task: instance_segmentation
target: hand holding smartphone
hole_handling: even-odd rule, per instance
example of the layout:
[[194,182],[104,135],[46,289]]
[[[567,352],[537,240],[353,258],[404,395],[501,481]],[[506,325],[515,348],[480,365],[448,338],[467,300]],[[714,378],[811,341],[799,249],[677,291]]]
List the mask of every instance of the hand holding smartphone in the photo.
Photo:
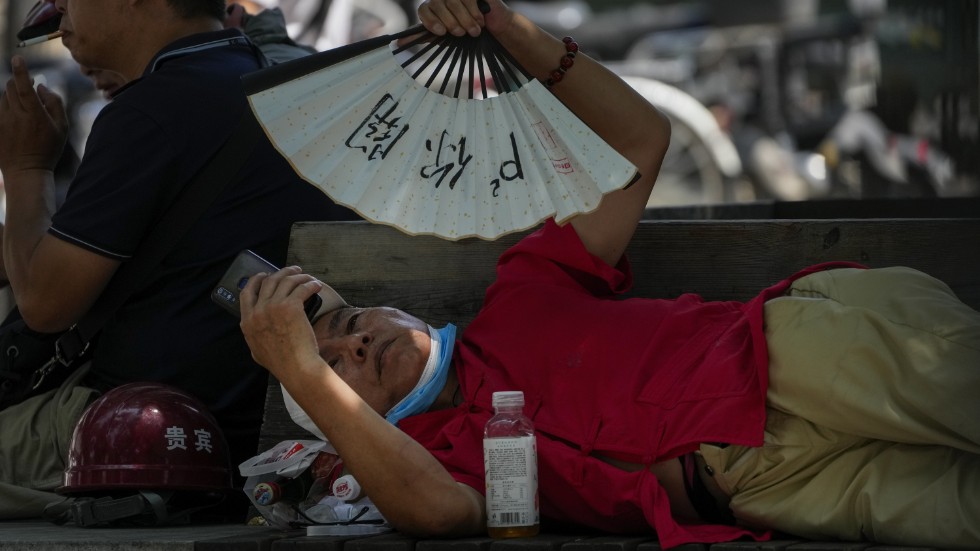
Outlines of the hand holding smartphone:
[[[211,293],[212,300],[230,313],[240,318],[240,293],[252,276],[261,272],[272,273],[276,272],[280,269],[252,251],[247,249],[239,253]],[[312,320],[322,304],[322,300],[319,295],[315,294],[304,302],[304,310],[308,319]]]

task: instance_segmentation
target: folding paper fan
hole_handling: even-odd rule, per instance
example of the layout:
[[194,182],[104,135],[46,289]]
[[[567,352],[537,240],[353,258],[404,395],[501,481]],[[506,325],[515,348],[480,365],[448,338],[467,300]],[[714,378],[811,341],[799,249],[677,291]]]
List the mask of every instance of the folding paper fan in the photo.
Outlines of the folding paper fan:
[[597,207],[602,195],[631,183],[637,169],[601,139],[535,79],[530,77],[486,31],[480,37],[424,36],[398,48],[395,41],[423,31],[418,28],[345,46],[264,69],[244,78],[252,110],[273,144],[303,178],[320,188],[336,202],[350,207],[371,221],[392,225],[410,234],[432,234],[452,240],[473,236],[488,239],[533,226],[552,215],[560,221]]

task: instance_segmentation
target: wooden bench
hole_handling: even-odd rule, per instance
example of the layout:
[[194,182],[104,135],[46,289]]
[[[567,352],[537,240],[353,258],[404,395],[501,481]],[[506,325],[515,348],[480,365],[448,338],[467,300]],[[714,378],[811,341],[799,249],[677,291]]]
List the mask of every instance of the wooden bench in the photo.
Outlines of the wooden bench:
[[[628,251],[635,274],[633,296],[670,297],[694,291],[709,300],[748,300],[765,287],[808,265],[829,260],[851,260],[873,267],[907,265],[929,273],[947,282],[964,302],[980,310],[980,218],[919,218],[911,219],[713,220],[692,221],[652,220],[642,221]],[[288,260],[335,287],[351,304],[368,306],[385,305],[403,309],[436,326],[453,321],[462,332],[481,307],[484,290],[494,279],[497,256],[528,232],[509,235],[493,242],[474,240],[451,242],[428,236],[410,237],[393,228],[361,222],[297,223],[292,232]],[[274,541],[275,551],[322,549],[353,551],[502,551],[506,549],[562,551],[654,551],[660,548],[653,537],[617,537],[592,533],[550,532],[544,524],[544,534],[535,538],[495,541],[485,538],[420,541],[397,534],[360,538],[288,537]],[[292,422],[285,411],[278,383],[273,378],[269,385],[260,449],[265,450],[286,439],[310,437]],[[788,539],[760,543],[748,542],[683,546],[684,551],[708,550],[717,551],[752,549],[806,551],[811,550],[902,549],[865,543],[810,542]]]

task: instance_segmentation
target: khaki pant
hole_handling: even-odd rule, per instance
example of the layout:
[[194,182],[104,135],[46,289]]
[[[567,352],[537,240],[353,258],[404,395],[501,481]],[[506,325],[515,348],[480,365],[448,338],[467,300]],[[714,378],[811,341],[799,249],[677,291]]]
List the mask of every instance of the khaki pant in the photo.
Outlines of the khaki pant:
[[45,505],[62,502],[65,498],[53,492],[62,482],[71,438],[75,425],[86,407],[96,396],[95,390],[77,385],[89,369],[87,365],[79,368],[58,388],[0,411],[0,519],[41,518]]
[[796,282],[788,295],[767,302],[765,311],[770,360],[769,409],[763,448],[702,446],[702,452],[720,487],[731,496],[731,507],[739,522],[815,539],[871,540],[883,543],[980,549],[980,314],[960,302],[944,283],[907,267],[875,270],[836,270],[810,275]]

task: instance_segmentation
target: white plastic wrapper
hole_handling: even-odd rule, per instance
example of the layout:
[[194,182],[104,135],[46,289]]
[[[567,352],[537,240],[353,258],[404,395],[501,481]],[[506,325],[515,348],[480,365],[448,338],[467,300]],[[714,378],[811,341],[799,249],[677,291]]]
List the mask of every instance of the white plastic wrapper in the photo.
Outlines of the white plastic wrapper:
[[319,457],[318,466],[325,466],[327,471],[339,476],[342,462],[328,443],[321,440],[290,440],[281,442],[272,448],[240,464],[239,471],[246,479],[243,490],[269,526],[285,530],[306,526],[308,535],[362,535],[382,533],[393,530],[368,497],[362,497],[349,503],[331,494],[334,480],[327,479],[326,473],[320,474],[325,479],[321,485],[315,485],[302,503],[276,502],[266,506],[258,503],[255,497],[255,487],[261,483],[275,480],[280,477],[295,478],[311,468]]
[[[293,477],[309,466],[319,453],[327,448],[328,444],[320,440],[287,440],[260,454],[243,462],[239,466],[239,470],[242,476],[249,476],[265,474],[273,474]],[[328,451],[332,452],[332,448]]]

